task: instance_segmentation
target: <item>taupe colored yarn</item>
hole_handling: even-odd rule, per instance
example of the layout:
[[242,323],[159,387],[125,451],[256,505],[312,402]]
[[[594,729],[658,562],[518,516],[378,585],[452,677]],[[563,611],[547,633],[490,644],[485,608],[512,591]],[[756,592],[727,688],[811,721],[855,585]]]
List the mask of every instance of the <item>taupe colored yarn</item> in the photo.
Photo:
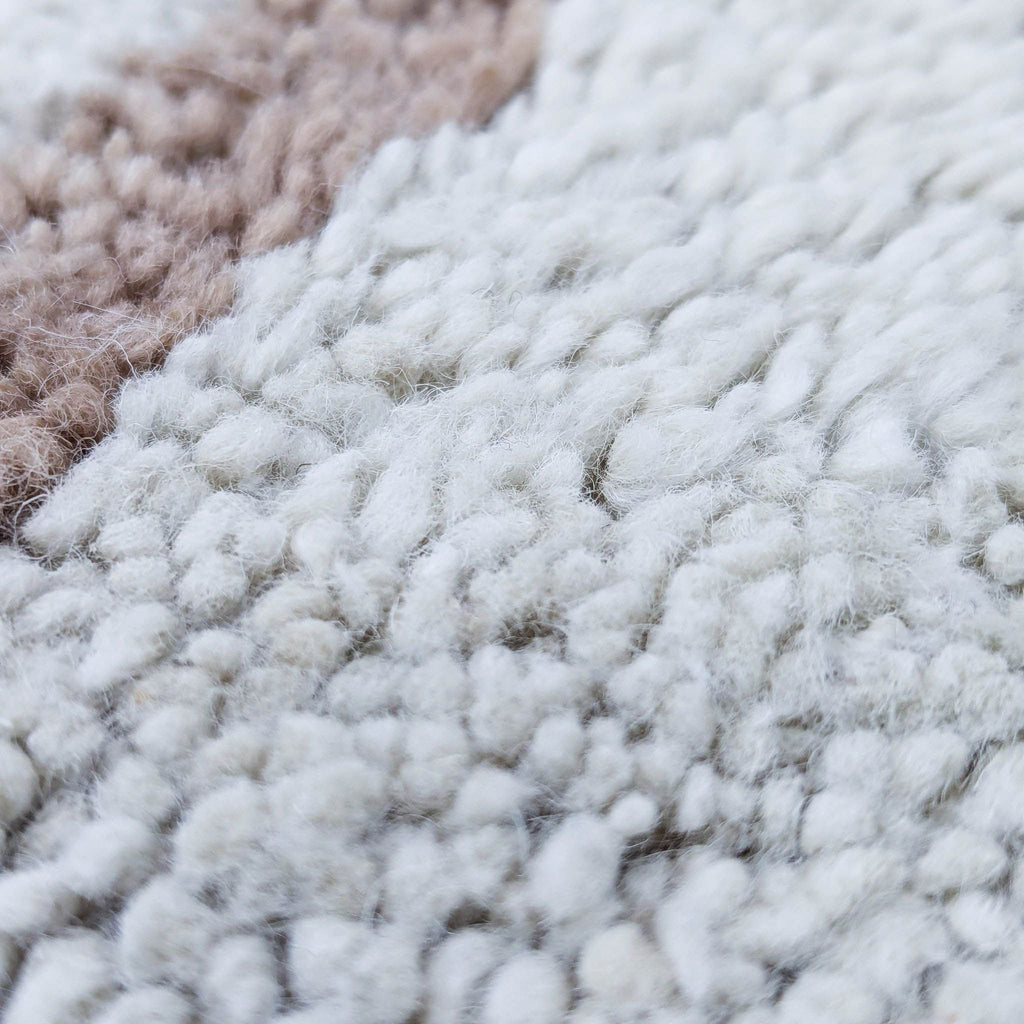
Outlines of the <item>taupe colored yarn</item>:
[[525,80],[536,52],[539,20],[536,0],[250,0],[211,26],[203,39],[170,57],[142,53],[126,61],[118,88],[83,94],[59,139],[32,145],[0,168],[0,352],[0,527],[9,531],[20,513],[110,427],[110,401],[123,377],[157,366],[177,338],[230,308],[236,260],[314,232],[330,210],[332,191],[350,169],[389,136],[422,133],[447,120],[479,124]]

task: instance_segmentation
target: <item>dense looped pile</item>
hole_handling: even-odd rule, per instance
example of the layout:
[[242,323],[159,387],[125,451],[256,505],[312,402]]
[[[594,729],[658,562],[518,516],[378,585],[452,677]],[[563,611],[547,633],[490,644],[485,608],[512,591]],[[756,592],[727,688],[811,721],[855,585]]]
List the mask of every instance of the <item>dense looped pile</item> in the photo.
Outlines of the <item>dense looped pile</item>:
[[0,564],[0,676],[4,681],[0,817],[8,825],[0,890],[0,969],[13,979],[4,1024],[564,1024],[1018,1024],[1024,1000],[1024,522],[1024,186],[1024,37],[1006,0],[731,0],[567,0],[552,7],[536,81],[479,132],[446,126],[419,142],[391,141],[344,186],[320,235],[243,262],[234,310],[176,345],[162,368],[123,386],[112,431],[39,507]]
[[110,400],[124,376],[157,366],[175,340],[230,306],[235,259],[304,237],[323,222],[333,190],[352,167],[390,136],[423,132],[446,120],[478,123],[523,81],[535,51],[536,9],[531,0],[439,0],[429,3],[340,0],[250,0],[207,30],[198,44],[167,57],[153,54],[128,61],[123,80],[84,97],[57,142],[31,144],[0,166],[0,219],[7,251],[0,251],[0,527],[9,526],[19,511],[111,426]]
[[130,5],[119,0],[46,0],[38,3],[19,0],[4,0],[0,5],[0,150],[6,151],[20,138],[33,134],[46,137],[67,114],[69,105],[80,90],[116,80],[118,58],[141,47],[160,49],[165,55],[201,29],[208,18],[229,8],[234,0],[131,0]]

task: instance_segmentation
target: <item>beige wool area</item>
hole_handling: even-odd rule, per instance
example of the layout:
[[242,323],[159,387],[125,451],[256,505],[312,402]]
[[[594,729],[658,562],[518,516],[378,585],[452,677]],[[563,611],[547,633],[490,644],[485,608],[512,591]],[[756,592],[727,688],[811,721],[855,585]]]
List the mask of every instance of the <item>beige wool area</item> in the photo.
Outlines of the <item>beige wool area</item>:
[[81,96],[53,142],[28,142],[0,160],[0,222],[6,239],[0,254],[0,523],[7,530],[37,495],[110,428],[110,399],[122,378],[158,365],[175,340],[231,306],[236,259],[302,237],[320,225],[329,210],[331,193],[349,171],[390,136],[422,133],[444,121],[479,123],[523,81],[536,49],[537,9],[533,0],[433,0],[429,3],[340,0],[246,0],[207,26],[191,46],[125,58],[122,79]]
[[142,47],[174,48],[194,34],[211,15],[229,8],[233,0],[134,0],[130,4],[120,0],[0,0],[0,153],[6,152],[20,140],[33,135],[47,137],[58,125],[76,94],[84,87],[110,81],[117,73],[117,61],[127,52]]

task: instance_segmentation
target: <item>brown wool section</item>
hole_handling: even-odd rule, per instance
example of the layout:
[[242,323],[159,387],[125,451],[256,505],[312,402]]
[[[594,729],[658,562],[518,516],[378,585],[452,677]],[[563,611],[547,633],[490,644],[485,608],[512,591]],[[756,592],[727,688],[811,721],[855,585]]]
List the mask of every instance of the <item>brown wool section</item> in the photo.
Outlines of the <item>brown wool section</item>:
[[118,88],[84,94],[58,141],[37,144],[0,167],[0,529],[9,530],[34,500],[111,426],[111,400],[123,377],[158,366],[177,338],[230,308],[236,260],[309,235],[321,225],[330,210],[333,190],[359,161],[390,136],[420,134],[448,120],[477,125],[525,81],[538,47],[538,0],[247,0],[232,15],[210,25],[204,39],[172,56],[140,55],[127,60]]

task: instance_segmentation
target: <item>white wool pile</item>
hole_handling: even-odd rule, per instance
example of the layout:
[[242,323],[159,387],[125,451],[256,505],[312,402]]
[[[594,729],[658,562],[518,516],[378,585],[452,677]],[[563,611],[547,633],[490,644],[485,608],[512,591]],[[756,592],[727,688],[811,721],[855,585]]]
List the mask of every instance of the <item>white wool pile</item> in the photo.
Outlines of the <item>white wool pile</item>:
[[107,80],[117,58],[140,46],[164,49],[178,39],[186,39],[200,27],[208,14],[227,8],[231,0],[0,0],[0,153],[18,143],[21,134],[47,129],[75,91]]
[[391,142],[342,194],[321,237],[250,263],[237,311],[176,347],[163,370],[124,387],[116,428],[35,514],[0,566],[4,746],[0,747],[0,814],[9,826],[0,889],[0,967],[12,980],[5,1023],[556,1024],[881,1024],[885,1021],[1014,1024],[1024,1004],[1024,430],[1021,301],[1024,278],[1024,10],[1005,0],[693,0],[565,0],[552,8],[536,84],[477,135],[444,128],[422,144]]

